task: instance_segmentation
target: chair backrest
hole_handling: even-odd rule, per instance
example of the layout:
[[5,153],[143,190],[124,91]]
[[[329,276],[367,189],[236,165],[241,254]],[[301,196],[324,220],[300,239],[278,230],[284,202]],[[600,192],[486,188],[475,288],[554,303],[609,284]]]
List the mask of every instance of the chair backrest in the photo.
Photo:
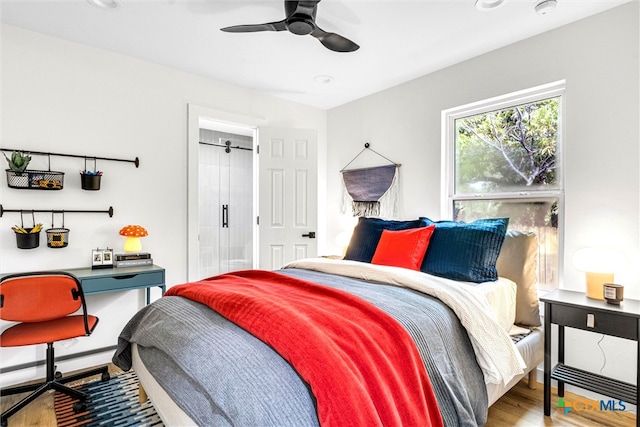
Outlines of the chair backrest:
[[17,322],[38,322],[51,320],[67,316],[82,308],[86,314],[86,306],[80,282],[73,275],[63,272],[39,272],[37,273],[22,273],[9,275],[0,279],[0,319]]

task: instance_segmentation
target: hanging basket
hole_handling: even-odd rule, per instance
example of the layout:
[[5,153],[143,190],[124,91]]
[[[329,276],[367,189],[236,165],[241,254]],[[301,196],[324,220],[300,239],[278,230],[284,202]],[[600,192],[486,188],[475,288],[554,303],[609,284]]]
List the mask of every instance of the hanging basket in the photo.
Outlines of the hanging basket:
[[21,226],[19,229],[13,228],[16,236],[16,241],[18,249],[33,249],[39,247],[40,239],[40,233],[42,228],[40,224],[36,225],[35,222],[34,211],[31,212],[34,226],[29,228],[25,228],[24,225],[23,216],[24,212],[21,211]]
[[102,172],[97,171],[97,163],[95,158],[93,158],[94,164],[94,171],[90,173],[87,169],[87,159],[85,156],[85,169],[80,173],[81,179],[81,188],[84,190],[90,190],[94,191],[96,190],[100,190]]
[[23,172],[16,172],[8,169],[6,170],[7,178],[7,183],[9,188],[24,189],[51,190],[62,190],[64,183],[64,173],[55,171],[26,170]]
[[51,167],[50,154],[48,156],[48,171],[36,170],[26,170],[22,172],[16,172],[9,169],[6,170],[7,176],[7,183],[10,188],[25,189],[52,190],[59,190],[63,189],[64,181],[64,172],[51,171]]
[[68,246],[69,240],[69,229],[64,227],[64,212],[62,212],[62,227],[54,227],[54,212],[52,212],[52,228],[45,230],[47,237],[47,246],[51,248],[63,248]]

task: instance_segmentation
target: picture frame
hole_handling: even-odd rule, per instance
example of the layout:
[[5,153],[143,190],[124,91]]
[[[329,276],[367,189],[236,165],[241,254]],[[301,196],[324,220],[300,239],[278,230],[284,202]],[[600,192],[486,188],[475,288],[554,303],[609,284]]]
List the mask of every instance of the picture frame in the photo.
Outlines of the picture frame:
[[113,260],[113,249],[108,248],[104,249],[97,248],[97,249],[92,250],[92,269],[107,268],[112,268],[114,263]]
[[113,250],[108,248],[103,251],[102,256],[102,265],[105,266],[109,266],[109,267],[113,266]]
[[102,251],[98,249],[94,250],[92,250],[92,266],[102,265]]

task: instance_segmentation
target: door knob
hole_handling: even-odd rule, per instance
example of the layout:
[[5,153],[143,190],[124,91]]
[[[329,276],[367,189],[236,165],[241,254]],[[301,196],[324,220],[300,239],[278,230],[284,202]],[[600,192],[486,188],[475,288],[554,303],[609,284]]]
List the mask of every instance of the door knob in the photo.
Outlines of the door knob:
[[311,239],[317,238],[316,237],[316,233],[314,232],[310,232],[307,234],[302,234],[302,237],[307,237]]

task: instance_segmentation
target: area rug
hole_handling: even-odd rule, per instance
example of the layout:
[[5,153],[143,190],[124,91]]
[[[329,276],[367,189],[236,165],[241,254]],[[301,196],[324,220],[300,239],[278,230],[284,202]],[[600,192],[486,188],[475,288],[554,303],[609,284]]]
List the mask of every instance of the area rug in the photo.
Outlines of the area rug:
[[73,410],[73,404],[78,401],[58,392],[55,395],[54,405],[58,427],[86,426],[84,427],[105,426],[163,426],[163,423],[149,400],[141,404],[139,403],[138,380],[134,371],[113,375],[110,380],[105,382],[98,380],[86,383],[75,388],[87,394],[86,411],[76,414]]

